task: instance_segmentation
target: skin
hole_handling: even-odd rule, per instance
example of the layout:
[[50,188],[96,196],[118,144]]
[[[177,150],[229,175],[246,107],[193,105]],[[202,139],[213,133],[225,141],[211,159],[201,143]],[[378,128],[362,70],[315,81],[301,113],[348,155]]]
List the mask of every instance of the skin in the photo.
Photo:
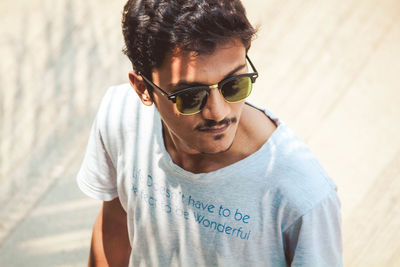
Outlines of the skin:
[[91,267],[97,266],[98,267],[124,267],[128,266],[131,248],[128,236],[126,212],[121,205],[119,198],[117,198],[111,201],[104,201],[101,209],[96,219],[93,229],[91,245],[88,266]]
[[[155,104],[162,118],[164,139],[165,146],[174,163],[186,170],[196,173],[210,172],[225,167],[246,157],[258,150],[268,139],[276,128],[275,124],[262,112],[245,104],[244,101],[236,103],[227,103],[217,89],[211,89],[206,105],[201,112],[193,115],[183,115],[178,112],[174,104],[163,96],[156,90],[153,91],[153,101],[141,77],[133,71],[129,73],[130,82],[144,105],[150,106]],[[195,55],[194,53],[181,51],[177,48],[168,55],[160,68],[153,70],[152,76],[153,82],[169,93],[190,86],[184,86],[183,81],[187,83],[214,84],[226,78],[227,74],[236,75],[249,72],[245,60],[246,50],[241,41],[234,40],[224,44],[218,45],[213,53],[209,55]],[[103,203],[103,207],[98,216],[93,231],[92,244],[89,262],[89,266],[128,266],[131,248],[128,237],[126,213],[117,198],[112,201]],[[182,85],[177,88],[175,84]]]
[[[153,90],[153,102],[141,76],[132,71],[129,75],[130,82],[144,104],[149,106],[155,104],[161,116],[163,122],[164,140],[166,148],[174,163],[186,170],[196,173],[209,172],[225,167],[246,157],[258,150],[267,140],[276,127],[263,113],[245,104],[245,102],[231,103],[226,102],[217,88],[212,88],[206,104],[201,112],[193,115],[183,115],[178,112],[174,103],[170,101],[157,90]],[[213,54],[197,55],[193,52],[181,51],[178,48],[168,54],[161,67],[153,70],[152,77],[154,83],[169,93],[179,89],[190,87],[186,84],[196,83],[209,85],[218,83],[228,75],[232,76],[248,72],[245,58],[246,50],[243,44],[237,39],[227,43],[218,45]]]

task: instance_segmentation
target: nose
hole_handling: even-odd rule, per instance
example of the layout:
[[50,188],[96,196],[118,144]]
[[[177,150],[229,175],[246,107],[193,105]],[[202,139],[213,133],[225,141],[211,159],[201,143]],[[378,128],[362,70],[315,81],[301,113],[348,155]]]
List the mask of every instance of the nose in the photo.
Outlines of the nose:
[[202,115],[204,119],[211,120],[218,122],[224,119],[228,116],[230,112],[230,108],[229,103],[225,101],[218,88],[212,88],[208,97],[206,104],[201,112]]

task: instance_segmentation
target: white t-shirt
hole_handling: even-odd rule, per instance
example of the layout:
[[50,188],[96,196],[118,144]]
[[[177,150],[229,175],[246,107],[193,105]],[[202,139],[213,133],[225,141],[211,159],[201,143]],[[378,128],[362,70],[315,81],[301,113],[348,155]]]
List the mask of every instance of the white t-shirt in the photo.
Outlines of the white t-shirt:
[[224,168],[209,173],[195,174],[187,171],[174,164],[165,148],[162,133],[161,119],[156,108],[143,105],[129,84],[110,88],[103,99],[92,129],[85,157],[77,178],[80,189],[91,197],[107,201],[118,197],[127,214],[128,231],[132,250],[129,266],[313,266],[342,266],[340,202],[336,193],[336,187],[309,150],[282,121],[265,111],[278,127],[261,149],[244,159]]

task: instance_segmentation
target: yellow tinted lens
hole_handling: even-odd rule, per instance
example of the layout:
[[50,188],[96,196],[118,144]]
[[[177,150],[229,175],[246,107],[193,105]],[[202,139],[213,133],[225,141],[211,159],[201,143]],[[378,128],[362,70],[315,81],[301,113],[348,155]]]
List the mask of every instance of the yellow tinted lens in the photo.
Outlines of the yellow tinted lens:
[[206,102],[208,94],[207,90],[203,89],[196,89],[180,94],[176,97],[176,106],[179,112],[183,114],[188,115],[194,114],[200,112]]
[[229,102],[237,102],[242,100],[246,98],[250,95],[252,88],[252,82],[250,77],[239,77],[241,78],[234,79],[225,83],[220,90],[225,99]]

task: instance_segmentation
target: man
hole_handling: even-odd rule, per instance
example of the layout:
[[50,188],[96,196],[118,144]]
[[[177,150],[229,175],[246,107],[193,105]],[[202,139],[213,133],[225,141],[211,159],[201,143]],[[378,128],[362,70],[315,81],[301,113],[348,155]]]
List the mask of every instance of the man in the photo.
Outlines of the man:
[[125,52],[133,64],[133,70],[129,74],[130,84],[113,87],[107,91],[94,122],[85,158],[78,176],[78,185],[87,195],[105,201],[94,227],[89,264],[93,266],[328,266],[341,266],[341,237],[339,203],[334,184],[308,149],[283,122],[269,112],[244,102],[258,76],[257,71],[247,54],[255,31],[246,18],[244,9],[239,0],[207,0],[171,1],[131,0],[125,5],[122,24],[126,47]]

